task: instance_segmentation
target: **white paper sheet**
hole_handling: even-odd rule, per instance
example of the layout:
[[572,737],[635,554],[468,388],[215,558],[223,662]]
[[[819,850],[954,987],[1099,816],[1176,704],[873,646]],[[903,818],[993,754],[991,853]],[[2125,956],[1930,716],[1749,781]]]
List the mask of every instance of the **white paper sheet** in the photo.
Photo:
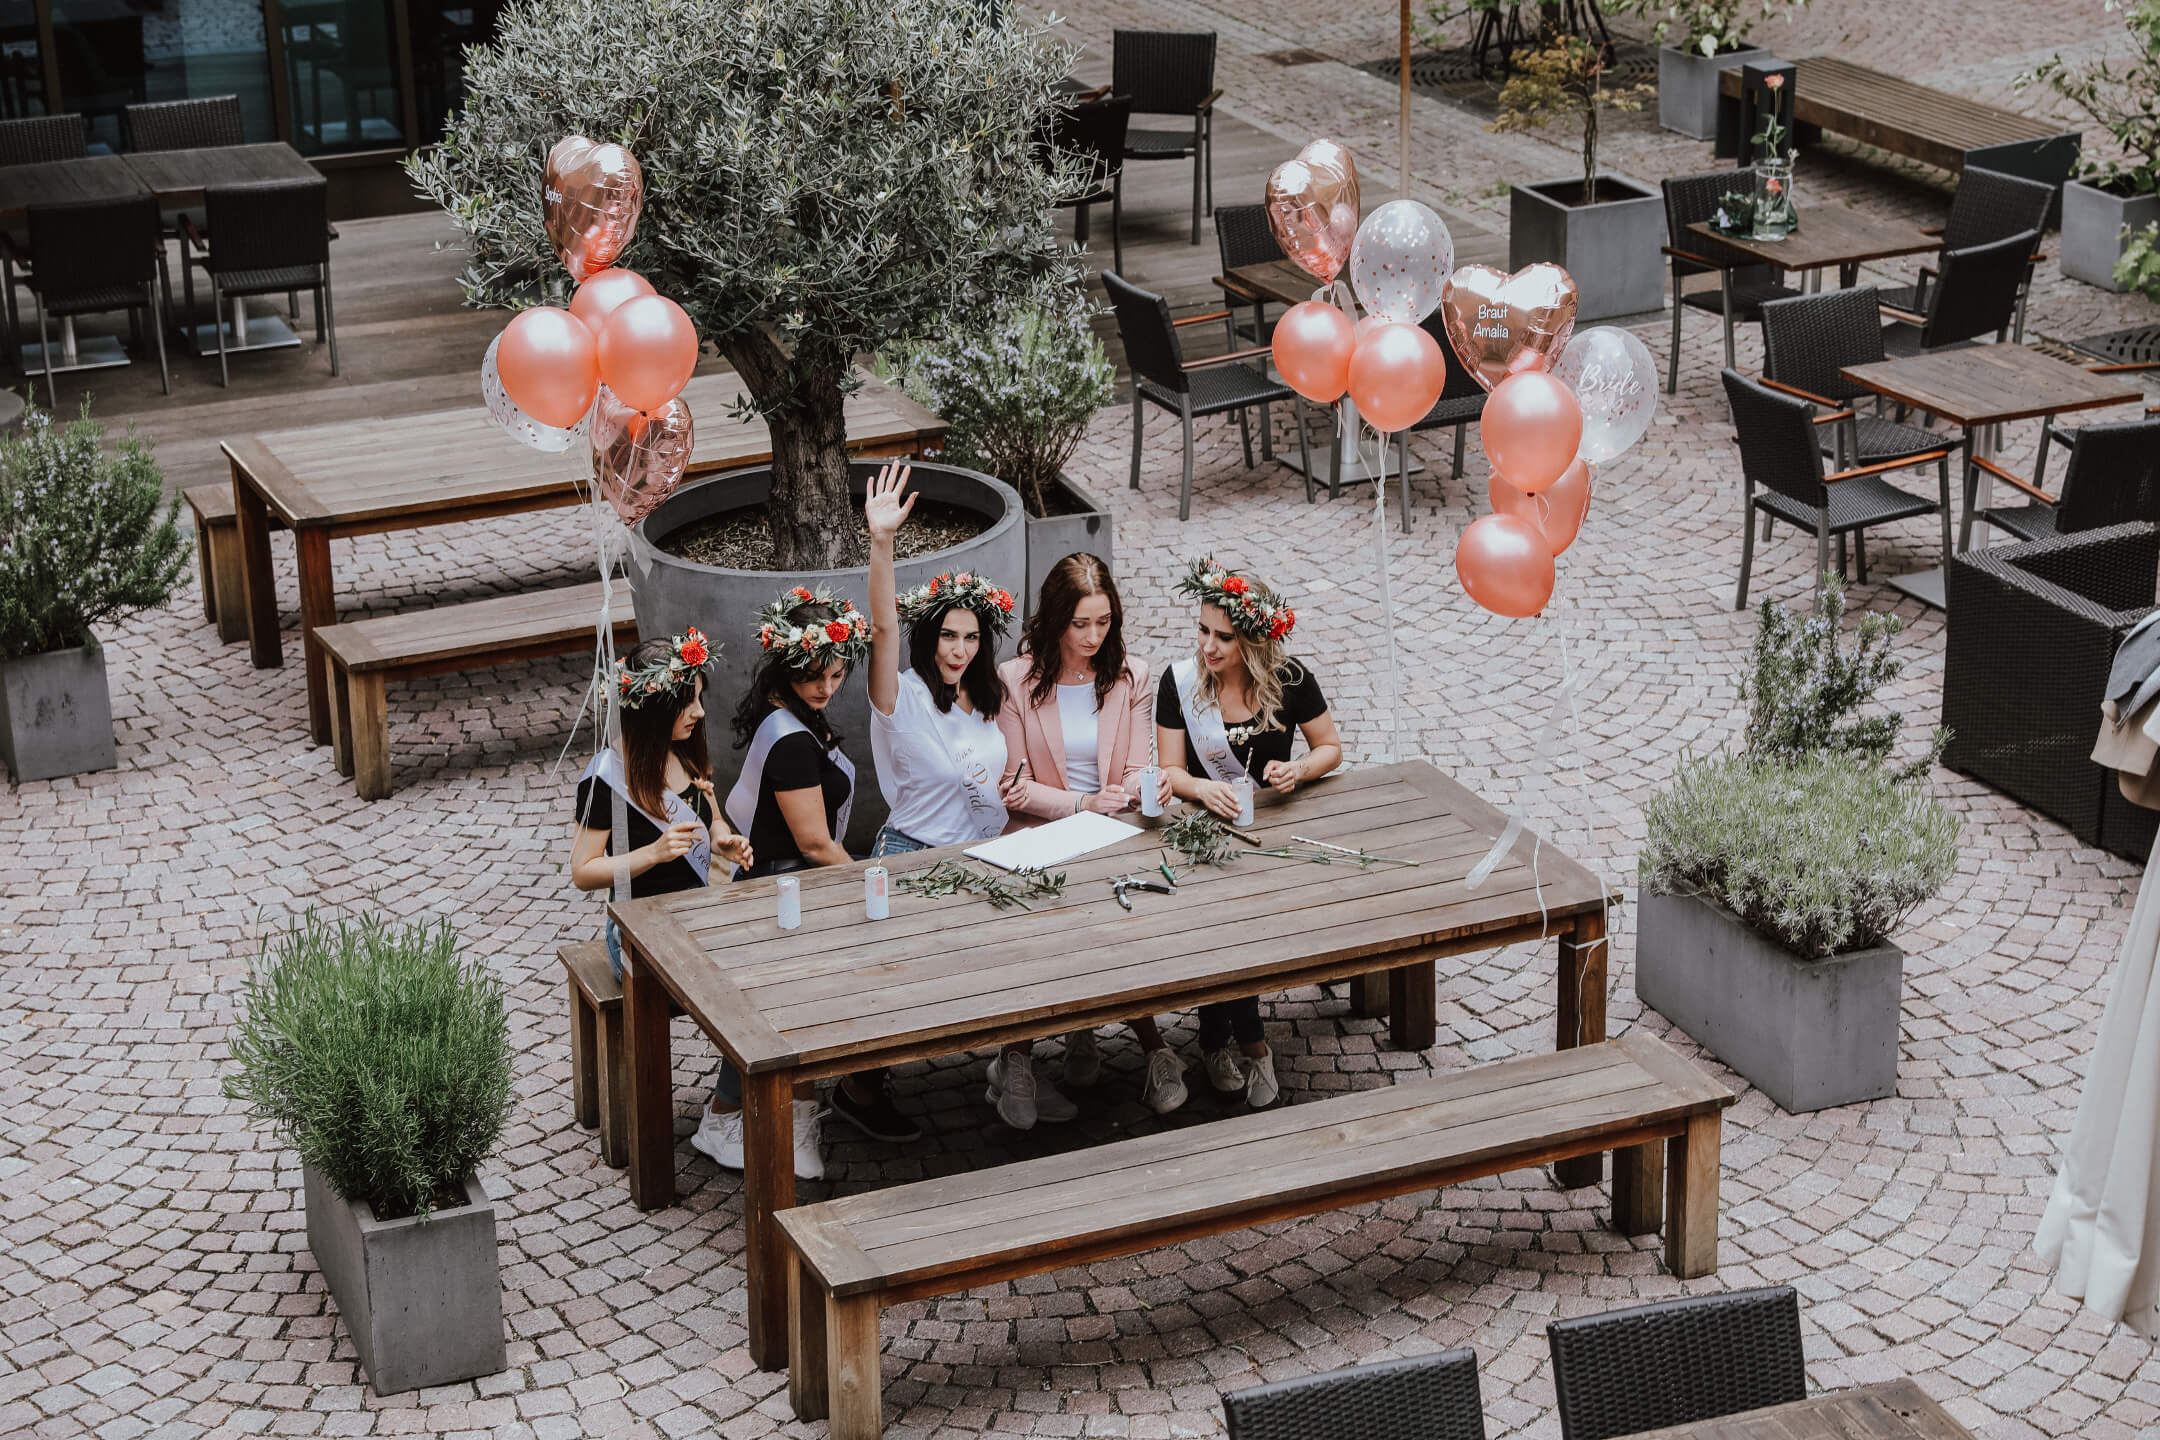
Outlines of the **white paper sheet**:
[[967,856],[1013,873],[1047,870],[1140,833],[1140,828],[1090,810],[1036,827],[1015,831],[964,851]]

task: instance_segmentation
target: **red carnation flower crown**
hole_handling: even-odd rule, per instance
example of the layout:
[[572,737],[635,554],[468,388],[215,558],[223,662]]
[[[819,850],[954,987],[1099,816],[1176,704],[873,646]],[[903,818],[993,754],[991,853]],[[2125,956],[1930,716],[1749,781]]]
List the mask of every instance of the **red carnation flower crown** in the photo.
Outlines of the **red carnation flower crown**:
[[1010,627],[1016,606],[1012,594],[981,574],[965,571],[941,573],[924,584],[900,594],[897,599],[897,611],[903,623],[910,625],[938,605],[961,605],[973,611],[982,625],[996,637],[1002,637]]
[[[823,670],[836,659],[851,667],[867,659],[871,644],[871,622],[851,601],[822,585],[815,590],[796,585],[760,610],[756,636],[761,651],[785,653],[792,668],[809,671]],[[803,626],[790,623],[788,613],[810,603],[826,606],[835,612],[835,619]]]
[[617,695],[620,706],[634,710],[650,702],[663,702],[679,708],[695,695],[697,678],[709,674],[708,668],[717,651],[694,626],[680,636],[672,637],[668,658],[633,668],[625,657],[616,661]]
[[1187,575],[1176,584],[1177,592],[1222,609],[1236,632],[1256,640],[1281,640],[1291,633],[1296,621],[1295,612],[1279,595],[1260,582],[1216,563],[1210,556],[1190,561]]

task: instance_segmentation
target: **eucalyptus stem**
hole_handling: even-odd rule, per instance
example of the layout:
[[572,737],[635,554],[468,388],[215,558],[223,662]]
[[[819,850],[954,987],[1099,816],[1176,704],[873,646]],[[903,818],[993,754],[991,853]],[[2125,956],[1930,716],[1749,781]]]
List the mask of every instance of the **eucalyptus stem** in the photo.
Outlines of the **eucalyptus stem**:
[[1049,875],[1027,871],[1018,876],[1019,884],[950,859],[940,861],[926,870],[899,877],[895,882],[897,892],[934,898],[958,894],[976,895],[998,910],[1013,908],[1032,909],[1028,901],[1060,898],[1067,878],[1064,872]]

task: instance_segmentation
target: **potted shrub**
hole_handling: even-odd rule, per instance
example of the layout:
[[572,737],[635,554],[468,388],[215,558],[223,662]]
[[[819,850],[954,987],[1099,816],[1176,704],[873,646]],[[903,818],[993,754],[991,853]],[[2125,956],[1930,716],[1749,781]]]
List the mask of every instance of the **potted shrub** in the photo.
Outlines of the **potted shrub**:
[[1716,136],[1721,72],[1769,57],[1771,51],[1749,41],[1754,19],[1782,12],[1787,23],[1805,0],[1654,0],[1623,0],[1617,13],[1663,12],[1652,33],[1658,45],[1659,125],[1702,141]]
[[177,522],[179,500],[164,500],[160,473],[148,446],[129,433],[111,454],[86,405],[78,421],[58,427],[47,413],[30,408],[18,433],[0,441],[0,755],[17,783],[113,768],[117,764],[105,654],[96,629],[166,603],[187,570],[187,548]]
[[1646,806],[1647,839],[1640,865],[1641,912],[1635,970],[1637,995],[1792,1113],[1888,1096],[1896,1089],[1903,953],[1889,938],[1955,872],[1958,823],[1930,794],[1927,776],[1947,736],[1939,730],[1928,753],[1902,768],[1888,762],[1902,722],[1896,714],[1857,715],[1859,708],[1901,668],[1886,648],[1899,623],[1885,614],[1865,618],[1849,651],[1839,646],[1842,597],[1831,576],[1824,607],[1805,621],[1765,603],[1747,691],[1752,707],[1746,747],[1738,752],[1683,762],[1671,784]]
[[1584,37],[1549,33],[1539,48],[1524,57],[1500,93],[1500,117],[1490,129],[1522,132],[1566,119],[1578,119],[1582,127],[1582,177],[1510,186],[1510,265],[1514,270],[1542,260],[1568,268],[1579,289],[1579,321],[1655,310],[1663,303],[1661,251],[1665,228],[1662,199],[1655,189],[1624,177],[1599,174],[1597,162],[1599,119],[1602,108],[1639,109],[1646,85],[1608,91],[1602,85],[1608,62],[1599,46]]
[[2117,277],[2117,265],[2135,233],[2160,220],[2160,107],[2153,98],[2160,90],[2160,0],[2137,0],[2123,7],[2134,50],[2126,62],[2071,66],[2058,53],[2015,81],[2018,88],[2044,82],[2110,133],[2118,154],[2111,158],[2081,160],[2081,177],[2064,185],[2061,206],[2061,273],[2112,292],[2130,288],[2130,282]]
[[950,423],[942,458],[998,476],[1016,488],[1026,508],[1026,566],[1024,604],[1030,609],[1043,577],[1062,557],[1083,550],[1113,562],[1112,520],[1102,504],[1063,472],[1096,412],[1112,399],[1116,371],[1088,323],[1088,309],[1076,283],[1050,287],[1035,302],[1011,308],[984,335],[924,343],[900,357],[898,370],[908,390]]
[[2120,288],[2137,291],[2156,304],[2160,304],[2160,221],[2130,235],[2113,275]]
[[500,1372],[506,1365],[494,1211],[474,1172],[499,1139],[511,1107],[512,1060],[503,987],[480,961],[462,958],[448,921],[394,928],[376,916],[327,924],[311,911],[261,954],[247,983],[230,1046],[234,1068],[223,1088],[295,1149],[303,1165],[308,1242],[378,1396]]

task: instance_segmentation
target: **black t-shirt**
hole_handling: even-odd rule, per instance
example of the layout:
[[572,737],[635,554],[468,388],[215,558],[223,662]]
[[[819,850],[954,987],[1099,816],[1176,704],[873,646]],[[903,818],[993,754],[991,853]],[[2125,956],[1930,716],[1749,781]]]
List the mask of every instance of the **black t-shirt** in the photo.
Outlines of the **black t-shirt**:
[[[679,857],[631,877],[631,898],[645,898],[703,886],[687,858]],[[596,777],[588,777],[578,783],[576,819],[581,827],[608,834],[605,853],[613,854],[611,787]],[[627,840],[632,851],[659,840],[661,830],[626,798]],[[692,784],[680,797],[690,806],[699,820],[711,826],[710,806],[703,790]]]
[[[1249,723],[1253,717],[1223,714],[1233,753],[1256,781],[1261,784],[1268,762],[1290,760],[1297,728],[1327,712],[1327,703],[1312,668],[1294,660],[1286,662],[1282,702],[1276,717],[1275,728],[1240,738],[1240,726]],[[1183,731],[1186,727],[1174,672],[1166,667],[1157,693],[1156,720],[1159,726]],[[1210,778],[1188,735],[1185,745],[1184,769],[1197,778]]]
[[804,858],[777,800],[777,793],[822,787],[829,834],[836,829],[839,809],[849,797],[850,781],[815,738],[805,731],[795,731],[775,741],[767,752],[756,807],[748,834],[756,862],[742,879],[772,874],[783,862],[801,863]]

